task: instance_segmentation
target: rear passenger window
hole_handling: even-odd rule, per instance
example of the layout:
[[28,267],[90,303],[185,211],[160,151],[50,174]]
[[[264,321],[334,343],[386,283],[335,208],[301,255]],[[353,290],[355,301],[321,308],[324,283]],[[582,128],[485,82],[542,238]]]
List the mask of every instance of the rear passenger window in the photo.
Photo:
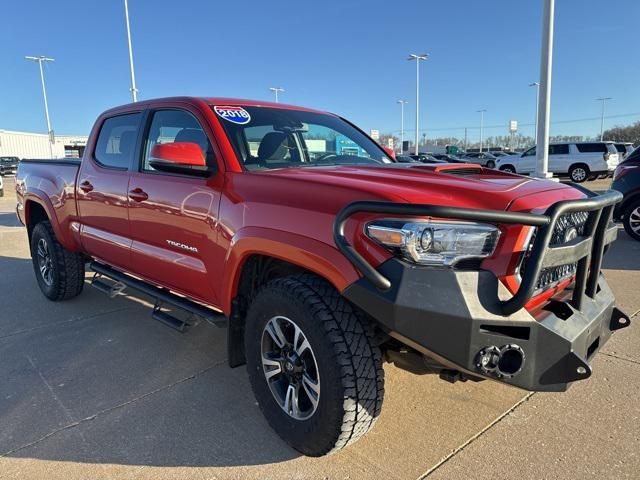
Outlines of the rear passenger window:
[[549,155],[561,155],[568,154],[569,152],[569,145],[565,144],[562,144],[558,145],[549,145]]
[[585,143],[581,144],[579,143],[575,145],[580,153],[608,153],[607,145],[603,143]]
[[106,119],[103,124],[99,134],[94,154],[95,159],[102,165],[107,167],[116,168],[127,169],[131,163],[134,153],[138,131],[142,115],[141,113],[135,113],[116,116]]

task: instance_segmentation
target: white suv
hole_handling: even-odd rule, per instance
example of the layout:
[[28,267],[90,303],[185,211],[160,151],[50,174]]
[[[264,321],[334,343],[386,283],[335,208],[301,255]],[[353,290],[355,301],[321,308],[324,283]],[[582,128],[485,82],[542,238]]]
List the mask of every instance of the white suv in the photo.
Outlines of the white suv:
[[[568,176],[573,182],[580,183],[586,180],[609,176],[613,173],[619,162],[619,154],[613,142],[571,142],[553,143],[549,145],[549,171],[557,176]],[[533,147],[521,154],[500,157],[496,161],[496,169],[527,175],[535,172],[536,160],[536,148]]]

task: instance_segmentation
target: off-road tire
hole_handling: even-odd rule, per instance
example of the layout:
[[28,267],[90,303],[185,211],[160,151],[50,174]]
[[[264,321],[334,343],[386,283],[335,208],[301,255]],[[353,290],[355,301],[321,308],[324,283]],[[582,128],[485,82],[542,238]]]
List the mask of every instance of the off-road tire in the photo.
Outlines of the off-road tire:
[[[34,227],[31,237],[31,252],[35,275],[42,293],[51,301],[60,301],[70,299],[80,294],[83,290],[85,273],[84,258],[80,254],[68,251],[59,243],[49,221],[42,221]],[[45,281],[38,265],[38,245],[41,239],[46,242],[51,260],[52,281],[49,286]]]
[[588,166],[584,164],[575,164],[570,167],[568,172],[570,178],[572,182],[578,183],[582,183],[590,178],[590,171]]
[[[637,226],[635,232],[631,225],[632,219],[636,222],[640,219],[640,198],[631,202],[625,209],[624,213],[623,224],[624,228],[628,235],[632,237],[635,241],[640,241],[640,231],[637,230]],[[637,225],[635,222],[634,225]]]
[[[280,437],[293,448],[308,456],[318,456],[333,453],[355,442],[371,428],[380,414],[384,392],[384,375],[381,351],[373,340],[373,329],[366,318],[348,302],[329,284],[310,273],[274,279],[263,287],[254,298],[247,312],[245,342],[248,372],[254,394],[267,421]],[[283,316],[291,319],[300,327],[310,344],[316,359],[320,382],[320,392],[317,409],[307,420],[297,420],[285,412],[276,401],[267,383],[261,359],[261,340],[264,327],[275,316]]]

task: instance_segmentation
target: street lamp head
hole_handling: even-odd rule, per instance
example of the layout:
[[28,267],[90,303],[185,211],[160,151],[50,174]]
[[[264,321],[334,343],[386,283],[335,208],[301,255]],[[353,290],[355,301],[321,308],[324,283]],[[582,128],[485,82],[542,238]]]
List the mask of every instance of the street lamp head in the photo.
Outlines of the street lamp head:
[[284,92],[285,90],[284,88],[280,87],[269,87],[269,90],[273,92]]
[[540,84],[539,82],[532,82],[534,83],[530,83],[529,86],[538,86],[539,88]]
[[428,53],[424,53],[422,54],[410,54],[407,60],[426,60],[429,58],[429,54]]
[[25,56],[25,59],[41,62],[39,61],[55,61],[55,59],[44,56]]
[[602,98],[597,98],[596,101],[605,101],[612,100],[612,97],[600,97]]
[[397,100],[397,103],[402,104],[408,104],[408,101],[400,99],[401,100]]
[[483,113],[487,111],[486,109],[481,109],[476,111],[478,113]]

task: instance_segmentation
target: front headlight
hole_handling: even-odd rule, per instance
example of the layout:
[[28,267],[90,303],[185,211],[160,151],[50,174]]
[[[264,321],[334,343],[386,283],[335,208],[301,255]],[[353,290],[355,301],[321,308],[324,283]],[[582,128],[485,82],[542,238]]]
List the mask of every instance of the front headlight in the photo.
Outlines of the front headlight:
[[416,263],[425,265],[454,266],[459,260],[474,258],[483,258],[491,255],[494,251],[500,235],[500,230],[492,225],[467,222],[450,222],[428,221],[405,222],[394,220],[383,220],[369,223],[366,228],[367,235],[388,249]]

